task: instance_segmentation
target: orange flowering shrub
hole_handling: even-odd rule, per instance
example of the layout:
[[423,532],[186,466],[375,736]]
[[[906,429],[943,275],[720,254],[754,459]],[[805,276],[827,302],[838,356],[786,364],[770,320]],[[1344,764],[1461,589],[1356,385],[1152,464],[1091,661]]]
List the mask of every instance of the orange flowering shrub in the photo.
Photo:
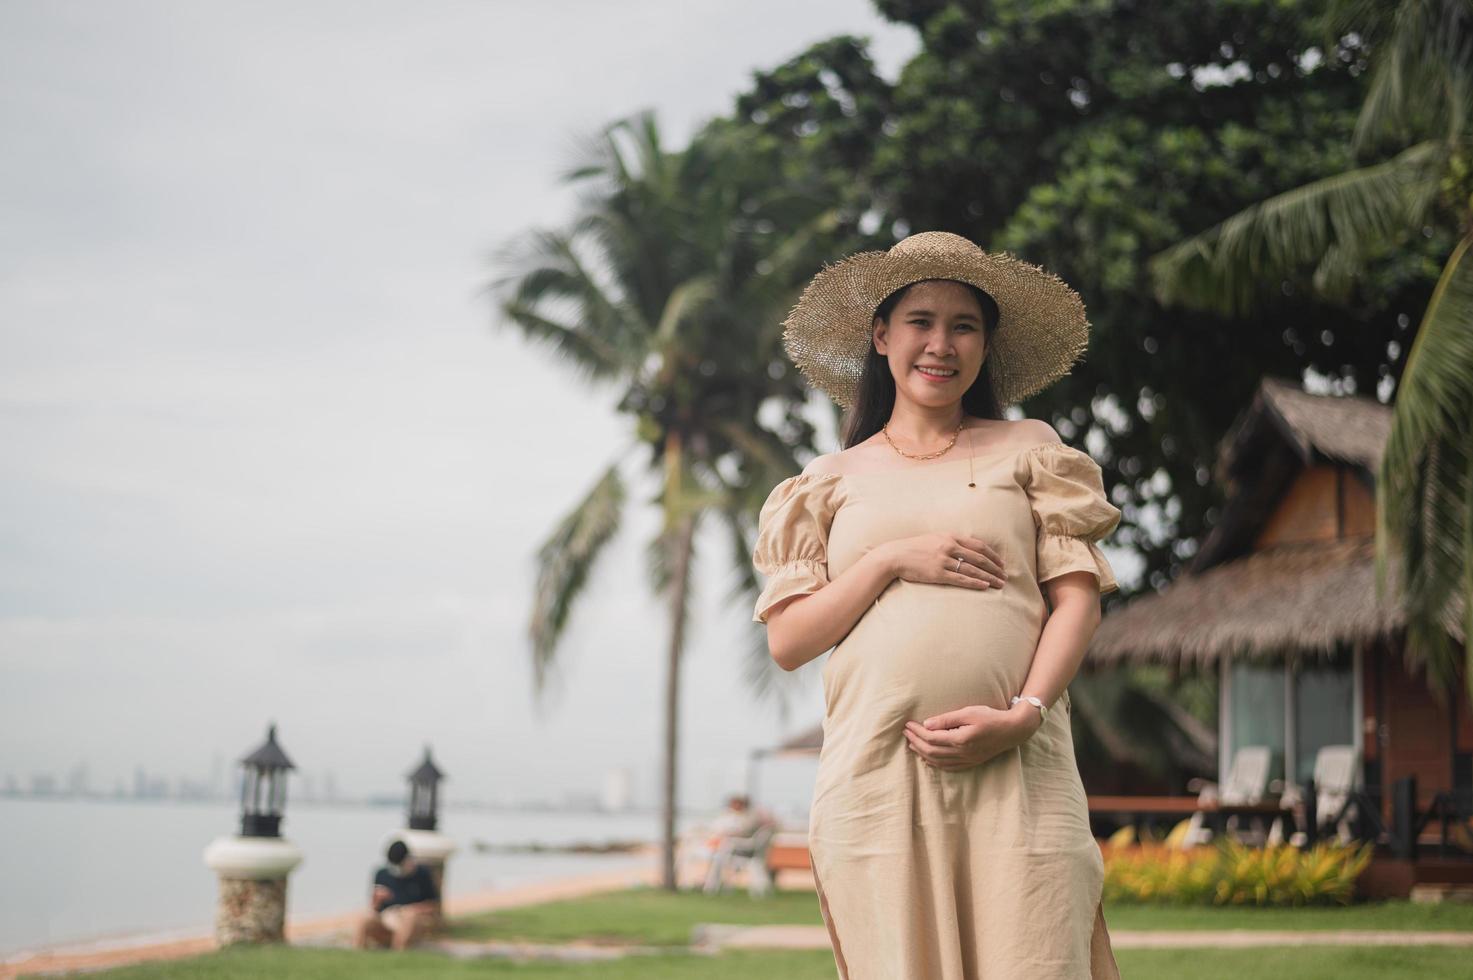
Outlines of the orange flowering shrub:
[[1305,850],[1286,844],[1256,848],[1225,838],[1212,845],[1179,850],[1153,843],[1101,847],[1105,862],[1104,898],[1111,902],[1185,904],[1285,906],[1350,902],[1356,880],[1371,860],[1372,843],[1344,845],[1329,840]]

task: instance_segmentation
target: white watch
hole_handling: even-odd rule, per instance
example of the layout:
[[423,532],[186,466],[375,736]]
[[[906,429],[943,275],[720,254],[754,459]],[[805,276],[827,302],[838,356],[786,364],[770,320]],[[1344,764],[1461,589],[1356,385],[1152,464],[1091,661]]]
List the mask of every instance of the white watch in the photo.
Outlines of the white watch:
[[1013,696],[1010,702],[1010,706],[1015,705],[1020,701],[1025,701],[1034,705],[1040,712],[1041,721],[1046,721],[1048,709],[1038,697],[1034,696]]

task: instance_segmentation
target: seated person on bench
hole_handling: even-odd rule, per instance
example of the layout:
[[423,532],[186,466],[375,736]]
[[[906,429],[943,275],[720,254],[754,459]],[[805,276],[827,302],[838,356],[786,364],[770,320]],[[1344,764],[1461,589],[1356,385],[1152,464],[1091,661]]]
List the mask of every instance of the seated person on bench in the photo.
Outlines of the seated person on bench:
[[403,841],[395,840],[387,850],[388,865],[380,868],[375,874],[370,902],[371,908],[360,917],[355,930],[354,944],[359,948],[388,945],[398,950],[407,948],[425,933],[438,916],[440,895],[430,869],[415,862]]

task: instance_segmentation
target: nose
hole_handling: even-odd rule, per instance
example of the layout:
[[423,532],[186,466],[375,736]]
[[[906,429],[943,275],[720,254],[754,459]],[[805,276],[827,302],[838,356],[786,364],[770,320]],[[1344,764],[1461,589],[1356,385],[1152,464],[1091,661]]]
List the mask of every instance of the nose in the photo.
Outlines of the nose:
[[952,331],[948,328],[944,328],[932,332],[926,347],[928,353],[938,357],[944,357],[954,355],[955,350]]

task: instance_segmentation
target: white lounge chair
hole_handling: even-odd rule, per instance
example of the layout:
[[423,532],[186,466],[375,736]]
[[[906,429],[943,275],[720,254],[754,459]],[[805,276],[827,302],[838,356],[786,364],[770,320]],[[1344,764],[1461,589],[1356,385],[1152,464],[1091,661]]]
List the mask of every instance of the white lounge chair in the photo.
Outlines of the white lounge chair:
[[729,837],[723,840],[711,860],[704,889],[707,894],[718,894],[725,885],[726,871],[746,868],[748,876],[748,891],[754,897],[761,897],[771,892],[773,888],[772,876],[767,866],[767,853],[776,829],[772,824],[765,824],[749,837]]
[[[1319,749],[1316,756],[1312,777],[1316,792],[1316,825],[1317,836],[1333,822],[1337,838],[1344,844],[1353,837],[1350,826],[1355,816],[1356,805],[1352,804],[1341,817],[1341,812],[1354,789],[1359,758],[1354,745],[1328,745]],[[1289,784],[1285,790],[1283,799],[1286,805],[1302,803],[1304,789],[1300,784]],[[1277,818],[1269,840],[1275,843],[1283,841],[1282,818]],[[1307,841],[1307,834],[1296,830],[1287,838],[1292,845],[1302,847]]]
[[[1188,782],[1187,789],[1199,792],[1199,806],[1219,802],[1225,804],[1255,804],[1261,802],[1268,787],[1268,779],[1273,757],[1272,750],[1269,746],[1243,746],[1236,751],[1226,779],[1221,785],[1211,781],[1195,779]],[[1199,811],[1190,818],[1190,825],[1182,841],[1184,847],[1208,843],[1212,837],[1212,830],[1205,825],[1204,813]],[[1237,827],[1237,816],[1228,817],[1227,830],[1240,838],[1245,836]]]

